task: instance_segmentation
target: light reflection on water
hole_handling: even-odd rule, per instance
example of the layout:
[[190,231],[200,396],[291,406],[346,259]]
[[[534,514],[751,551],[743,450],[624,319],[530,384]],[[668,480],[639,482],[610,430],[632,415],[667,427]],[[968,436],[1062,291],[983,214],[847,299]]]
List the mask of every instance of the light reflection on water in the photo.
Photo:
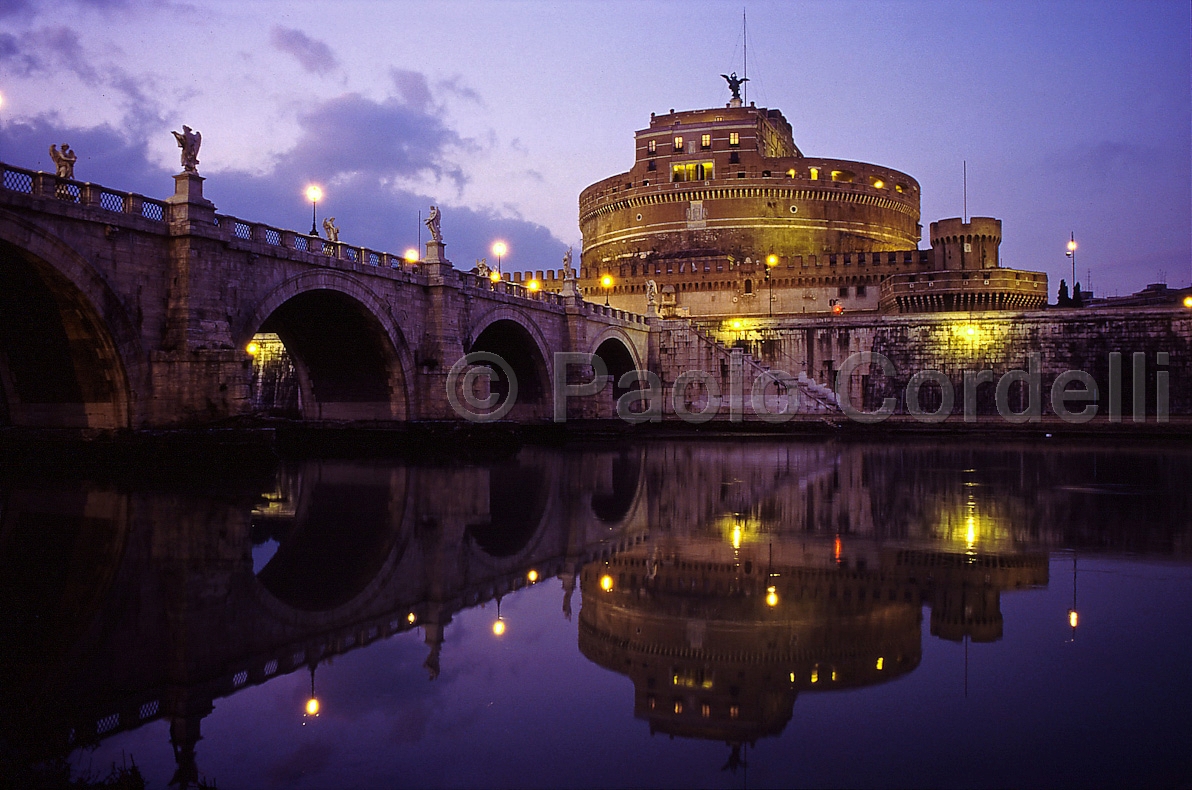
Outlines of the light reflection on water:
[[[738,785],[1035,785],[1169,782],[1188,777],[1189,635],[1192,610],[1191,452],[1171,447],[902,444],[684,442],[584,452],[525,449],[513,460],[489,465],[424,466],[378,461],[311,461],[284,465],[267,489],[212,495],[21,479],[0,486],[4,693],[0,703],[9,772],[58,755],[99,774],[130,753],[155,786],[207,777],[223,787]],[[319,715],[303,713],[313,695]]]

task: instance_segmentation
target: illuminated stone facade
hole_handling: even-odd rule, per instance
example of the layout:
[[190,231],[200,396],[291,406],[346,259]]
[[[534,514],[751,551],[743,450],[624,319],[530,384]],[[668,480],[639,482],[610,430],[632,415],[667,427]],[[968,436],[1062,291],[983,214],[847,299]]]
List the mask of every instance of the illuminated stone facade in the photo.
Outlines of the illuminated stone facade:
[[630,171],[599,181],[581,192],[579,207],[583,244],[579,274],[581,291],[590,302],[604,298],[619,308],[642,312],[647,309],[646,282],[654,279],[659,289],[659,311],[673,316],[737,316],[855,311],[912,312],[981,309],[1036,309],[1047,303],[1047,280],[1045,274],[998,269],[999,219],[973,217],[968,223],[957,217],[931,224],[931,249],[920,250],[920,185],[909,175],[883,166],[847,160],[806,157],[795,144],[790,125],[780,111],[733,101],[727,107],[652,115],[650,125],[635,134],[635,162]]

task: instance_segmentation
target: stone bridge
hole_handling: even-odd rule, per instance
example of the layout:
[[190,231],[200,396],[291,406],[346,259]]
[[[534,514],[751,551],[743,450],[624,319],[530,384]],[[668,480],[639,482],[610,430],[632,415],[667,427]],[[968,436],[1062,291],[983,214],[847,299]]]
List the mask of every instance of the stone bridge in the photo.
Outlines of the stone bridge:
[[[208,421],[249,413],[253,360],[246,348],[257,333],[277,334],[293,362],[300,389],[301,417],[328,420],[431,420],[456,418],[445,395],[448,369],[467,352],[488,351],[508,360],[518,380],[519,398],[508,420],[551,418],[555,351],[598,353],[613,376],[648,367],[650,330],[644,317],[504,281],[496,282],[457,270],[442,256],[443,244],[427,243],[427,258],[413,265],[394,255],[224,216],[202,194],[203,179],[193,172],[177,175],[175,195],[162,201],[0,164],[0,386],[0,423],[29,426],[139,428]],[[587,408],[611,410],[611,387],[602,396],[608,403]]]

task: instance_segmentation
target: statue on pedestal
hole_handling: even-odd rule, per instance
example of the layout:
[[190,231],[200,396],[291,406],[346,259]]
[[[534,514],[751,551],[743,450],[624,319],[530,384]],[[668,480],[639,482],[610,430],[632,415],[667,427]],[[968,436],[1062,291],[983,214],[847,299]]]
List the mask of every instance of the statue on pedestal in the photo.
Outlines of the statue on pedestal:
[[432,205],[425,224],[429,231],[434,242],[442,243],[442,237],[440,224],[441,222],[441,214],[437,206]]
[[59,178],[74,179],[74,166],[77,159],[75,152],[71,151],[68,144],[63,143],[59,152],[57,146],[52,144],[49,149],[50,155],[56,166],[56,174]]
[[656,308],[658,297],[658,288],[655,280],[652,279],[647,281],[646,286],[647,311],[655,310]]
[[334,223],[336,218],[332,217],[326,217],[322,223],[328,242],[339,242],[339,228]]
[[189,126],[183,125],[181,134],[176,131],[172,132],[181,150],[181,163],[185,172],[197,173],[197,167],[199,163],[198,154],[201,143],[201,133],[192,130]]
[[732,100],[741,101],[741,86],[750,79],[746,78],[738,78],[735,71],[728,75],[721,75],[728,83],[729,88],[732,93]]
[[488,278],[490,273],[490,268],[488,267],[486,258],[477,259],[476,270],[477,275],[483,278]]
[[563,279],[574,279],[575,273],[572,264],[572,247],[569,247],[563,258]]

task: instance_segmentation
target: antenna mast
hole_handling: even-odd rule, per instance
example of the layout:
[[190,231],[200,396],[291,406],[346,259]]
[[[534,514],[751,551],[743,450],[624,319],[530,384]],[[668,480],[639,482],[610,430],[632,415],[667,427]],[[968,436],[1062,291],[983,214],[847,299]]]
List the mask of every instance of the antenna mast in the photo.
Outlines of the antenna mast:
[[745,80],[743,84],[744,92],[744,103],[748,105],[748,87],[747,89],[748,73],[747,40],[746,10],[743,6],[743,36],[742,40],[743,46],[744,76]]
[[962,222],[967,224],[967,160],[962,160],[963,202],[963,217]]

